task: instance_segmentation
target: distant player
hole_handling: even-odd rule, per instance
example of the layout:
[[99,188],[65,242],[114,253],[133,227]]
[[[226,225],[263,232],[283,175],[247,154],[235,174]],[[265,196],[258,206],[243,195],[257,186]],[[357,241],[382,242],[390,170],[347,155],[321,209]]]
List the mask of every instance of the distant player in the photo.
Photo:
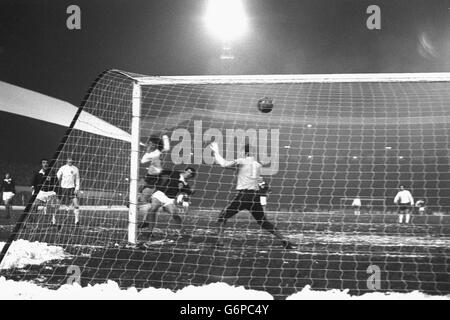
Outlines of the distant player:
[[150,204],[147,204],[145,210],[145,214],[143,218],[143,223],[139,226],[142,228],[149,228],[152,233],[156,220],[156,216],[158,209],[162,207],[164,211],[172,215],[178,230],[181,229],[183,221],[179,214],[183,212],[179,206],[183,206],[183,201],[188,201],[187,197],[193,193],[188,183],[188,180],[195,178],[196,174],[195,168],[187,167],[183,172],[166,170],[160,172],[161,177],[158,183],[155,187],[155,192],[151,195]]
[[403,218],[405,215],[405,223],[409,225],[410,219],[410,208],[414,206],[414,200],[410,192],[411,191],[406,190],[403,185],[400,185],[400,190],[397,194],[394,199],[394,204],[398,205],[399,223],[403,223]]
[[289,249],[293,248],[292,244],[283,238],[272,223],[267,220],[261,201],[260,189],[259,184],[263,182],[261,175],[261,169],[262,165],[250,154],[250,147],[247,143],[244,148],[245,157],[237,159],[233,161],[226,161],[220,154],[217,142],[212,142],[209,146],[218,164],[223,167],[238,167],[238,178],[236,190],[239,192],[232,201],[220,214],[218,220],[219,227],[218,234],[218,243],[220,246],[223,242],[223,234],[226,222],[232,217],[242,210],[248,210],[252,215],[261,228],[265,229],[277,238],[281,240],[284,248]]
[[418,209],[418,213],[419,215],[423,215],[425,212],[425,201],[422,199],[421,199],[417,201],[415,205]]
[[4,178],[0,186],[0,193],[2,193],[2,197],[5,207],[6,214],[5,218],[10,219],[12,211],[12,202],[14,197],[16,193],[15,187],[15,183],[9,173],[6,173]]
[[41,169],[34,175],[31,188],[33,195],[37,193],[36,198],[36,202],[32,208],[32,212],[36,212],[40,204],[44,205],[43,206],[43,213],[46,214],[47,212],[47,207],[53,210],[56,206],[57,200],[57,195],[55,191],[57,187],[57,178],[51,172],[48,159],[41,159]]
[[165,134],[163,134],[162,137],[154,136],[150,138],[149,146],[148,146],[146,151],[141,160],[141,164],[148,164],[147,172],[144,179],[145,184],[141,189],[141,202],[147,203],[151,201],[151,194],[155,191],[155,187],[158,182],[159,177],[162,171],[162,155],[170,150],[170,142],[169,137]]
[[352,204],[352,206],[354,210],[354,214],[356,215],[360,215],[361,211],[361,200],[358,195],[353,201]]
[[67,212],[72,209],[74,213],[74,221],[76,226],[80,225],[79,224],[79,206],[78,195],[80,188],[80,177],[79,170],[73,163],[73,159],[70,157],[68,157],[65,164],[58,170],[57,175],[58,180],[60,184],[59,193],[60,200],[62,205],[65,206]]

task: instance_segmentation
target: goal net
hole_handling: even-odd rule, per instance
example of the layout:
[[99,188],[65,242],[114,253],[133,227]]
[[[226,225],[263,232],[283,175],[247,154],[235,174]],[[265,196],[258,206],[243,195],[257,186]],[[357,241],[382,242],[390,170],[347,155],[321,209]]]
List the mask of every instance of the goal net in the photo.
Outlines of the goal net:
[[[175,290],[190,285],[201,285],[221,281],[248,288],[267,291],[276,297],[285,297],[309,285],[314,289],[349,289],[351,294],[361,294],[375,290],[404,292],[416,290],[432,294],[450,294],[448,279],[450,236],[449,222],[450,192],[449,140],[450,132],[450,74],[388,74],[190,77],[151,77],[114,70],[102,74],[91,87],[52,161],[50,175],[55,175],[70,156],[80,173],[81,185],[78,197],[80,204],[79,225],[75,225],[73,210],[68,210],[57,201],[41,203],[34,196],[2,252],[7,261],[9,244],[20,239],[62,247],[66,255],[58,260],[38,265],[3,267],[0,274],[12,279],[33,281],[52,288],[66,284],[75,266],[82,286],[114,280],[123,288],[163,287]],[[176,209],[183,222],[182,229],[167,208],[159,208],[154,229],[140,228],[147,202],[140,195],[149,164],[140,164],[150,142],[166,134],[170,148],[157,157],[163,169],[182,172],[189,166],[197,171],[196,177],[188,182],[193,190],[188,210]],[[230,205],[236,195],[237,171],[223,168],[217,164],[208,145],[212,140],[218,144],[219,153],[227,160],[244,157],[244,145],[249,142],[253,154],[262,166],[262,177],[270,188],[264,209],[267,220],[276,226],[278,233],[293,244],[293,249],[285,249],[281,241],[259,225],[249,212],[243,211],[227,220],[223,233],[223,243],[217,244],[217,221],[223,209]],[[401,184],[410,191],[415,200],[424,199],[429,215],[412,215],[408,224],[399,221],[394,200]],[[98,123],[98,134],[77,129],[76,123],[82,121],[81,109],[128,134],[116,137]],[[362,200],[362,211],[369,205],[374,214],[354,215],[352,211],[343,210],[357,194]],[[257,105],[262,97],[273,102],[273,111],[259,112]]]

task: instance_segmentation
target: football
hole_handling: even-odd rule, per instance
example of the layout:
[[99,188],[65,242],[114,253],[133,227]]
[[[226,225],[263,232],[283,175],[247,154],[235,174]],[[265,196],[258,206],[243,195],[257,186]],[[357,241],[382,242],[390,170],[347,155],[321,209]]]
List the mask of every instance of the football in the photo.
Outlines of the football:
[[263,98],[258,100],[258,102],[257,106],[259,111],[263,113],[268,113],[272,111],[273,109],[273,100],[267,97],[265,97]]

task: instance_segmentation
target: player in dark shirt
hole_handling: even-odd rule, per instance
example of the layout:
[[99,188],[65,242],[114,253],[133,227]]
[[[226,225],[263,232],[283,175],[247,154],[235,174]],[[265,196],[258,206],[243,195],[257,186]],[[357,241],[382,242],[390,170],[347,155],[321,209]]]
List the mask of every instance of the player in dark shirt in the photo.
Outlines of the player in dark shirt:
[[6,216],[5,218],[8,219],[10,218],[12,209],[12,201],[16,192],[15,187],[15,183],[9,173],[6,173],[5,176],[0,185],[0,193],[2,193],[2,198],[5,206]]
[[159,180],[154,192],[151,197],[151,202],[143,206],[143,210],[145,213],[140,228],[148,228],[153,231],[156,219],[156,214],[159,208],[162,208],[172,216],[178,229],[181,229],[182,225],[182,220],[179,214],[180,209],[178,208],[177,201],[177,196],[181,194],[184,195],[189,195],[193,193],[187,181],[194,178],[196,174],[195,168],[189,167],[182,172],[166,170],[161,171]]
[[[37,212],[39,204],[44,204],[44,213],[48,212],[47,211],[47,206],[52,208],[56,205],[57,199],[56,194],[57,196],[56,190],[58,181],[56,175],[52,173],[49,167],[49,161],[46,159],[41,159],[41,169],[37,172],[35,174],[33,178],[31,187],[33,195],[36,194],[36,200],[32,208],[31,212]],[[52,224],[55,224],[54,220]]]

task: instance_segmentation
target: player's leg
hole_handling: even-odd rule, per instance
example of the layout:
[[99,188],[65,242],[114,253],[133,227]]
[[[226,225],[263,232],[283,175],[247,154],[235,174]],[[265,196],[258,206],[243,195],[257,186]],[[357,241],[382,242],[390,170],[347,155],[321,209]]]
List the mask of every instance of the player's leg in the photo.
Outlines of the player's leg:
[[410,213],[410,209],[407,207],[405,210],[405,224],[409,224],[411,215]]
[[222,246],[223,242],[223,236],[225,227],[227,220],[235,215],[240,211],[243,206],[243,200],[242,202],[243,195],[240,191],[237,195],[228,206],[224,209],[222,211],[219,215],[217,225],[217,244]]
[[52,225],[57,226],[57,221],[56,216],[58,211],[60,207],[60,202],[59,198],[55,192],[48,192],[45,207],[46,212],[50,212],[52,216]]
[[145,218],[144,223],[146,223],[146,225],[150,230],[150,237],[153,230],[154,229],[156,222],[156,218],[157,212],[160,207],[164,205],[165,204],[156,197],[152,197],[151,199],[151,203],[147,210],[148,210],[145,215]]
[[287,249],[291,249],[293,248],[292,244],[283,237],[276,228],[266,217],[260,202],[260,197],[257,195],[253,197],[251,206],[249,210],[252,215],[261,228],[267,231],[272,234],[281,241],[283,246]]
[[144,228],[148,227],[148,223],[146,222],[148,213],[150,212],[152,200],[152,195],[155,191],[153,187],[147,186],[143,186],[145,187],[141,190],[140,197],[140,202],[142,203],[139,208],[139,210],[143,215],[142,221],[144,221],[140,224],[140,228]]
[[398,212],[399,217],[398,219],[398,223],[401,224],[403,223],[404,213],[403,215],[404,209],[401,207],[399,207]]
[[79,202],[78,198],[76,194],[73,194],[72,203],[74,214],[74,221],[76,226],[80,225],[79,224],[79,214],[80,216]]
[[183,220],[179,214],[180,212],[177,206],[173,203],[169,203],[164,206],[164,210],[169,214],[171,215],[175,225],[176,229],[180,231],[181,232],[183,225]]
[[5,197],[5,192],[4,194],[4,202],[6,214],[6,219],[8,219],[11,217],[12,205],[12,201],[14,196],[15,195],[11,193],[7,193]]
[[8,220],[11,216],[12,208],[12,204],[13,196],[10,196],[12,197],[8,199],[5,204],[6,210],[6,217]]

